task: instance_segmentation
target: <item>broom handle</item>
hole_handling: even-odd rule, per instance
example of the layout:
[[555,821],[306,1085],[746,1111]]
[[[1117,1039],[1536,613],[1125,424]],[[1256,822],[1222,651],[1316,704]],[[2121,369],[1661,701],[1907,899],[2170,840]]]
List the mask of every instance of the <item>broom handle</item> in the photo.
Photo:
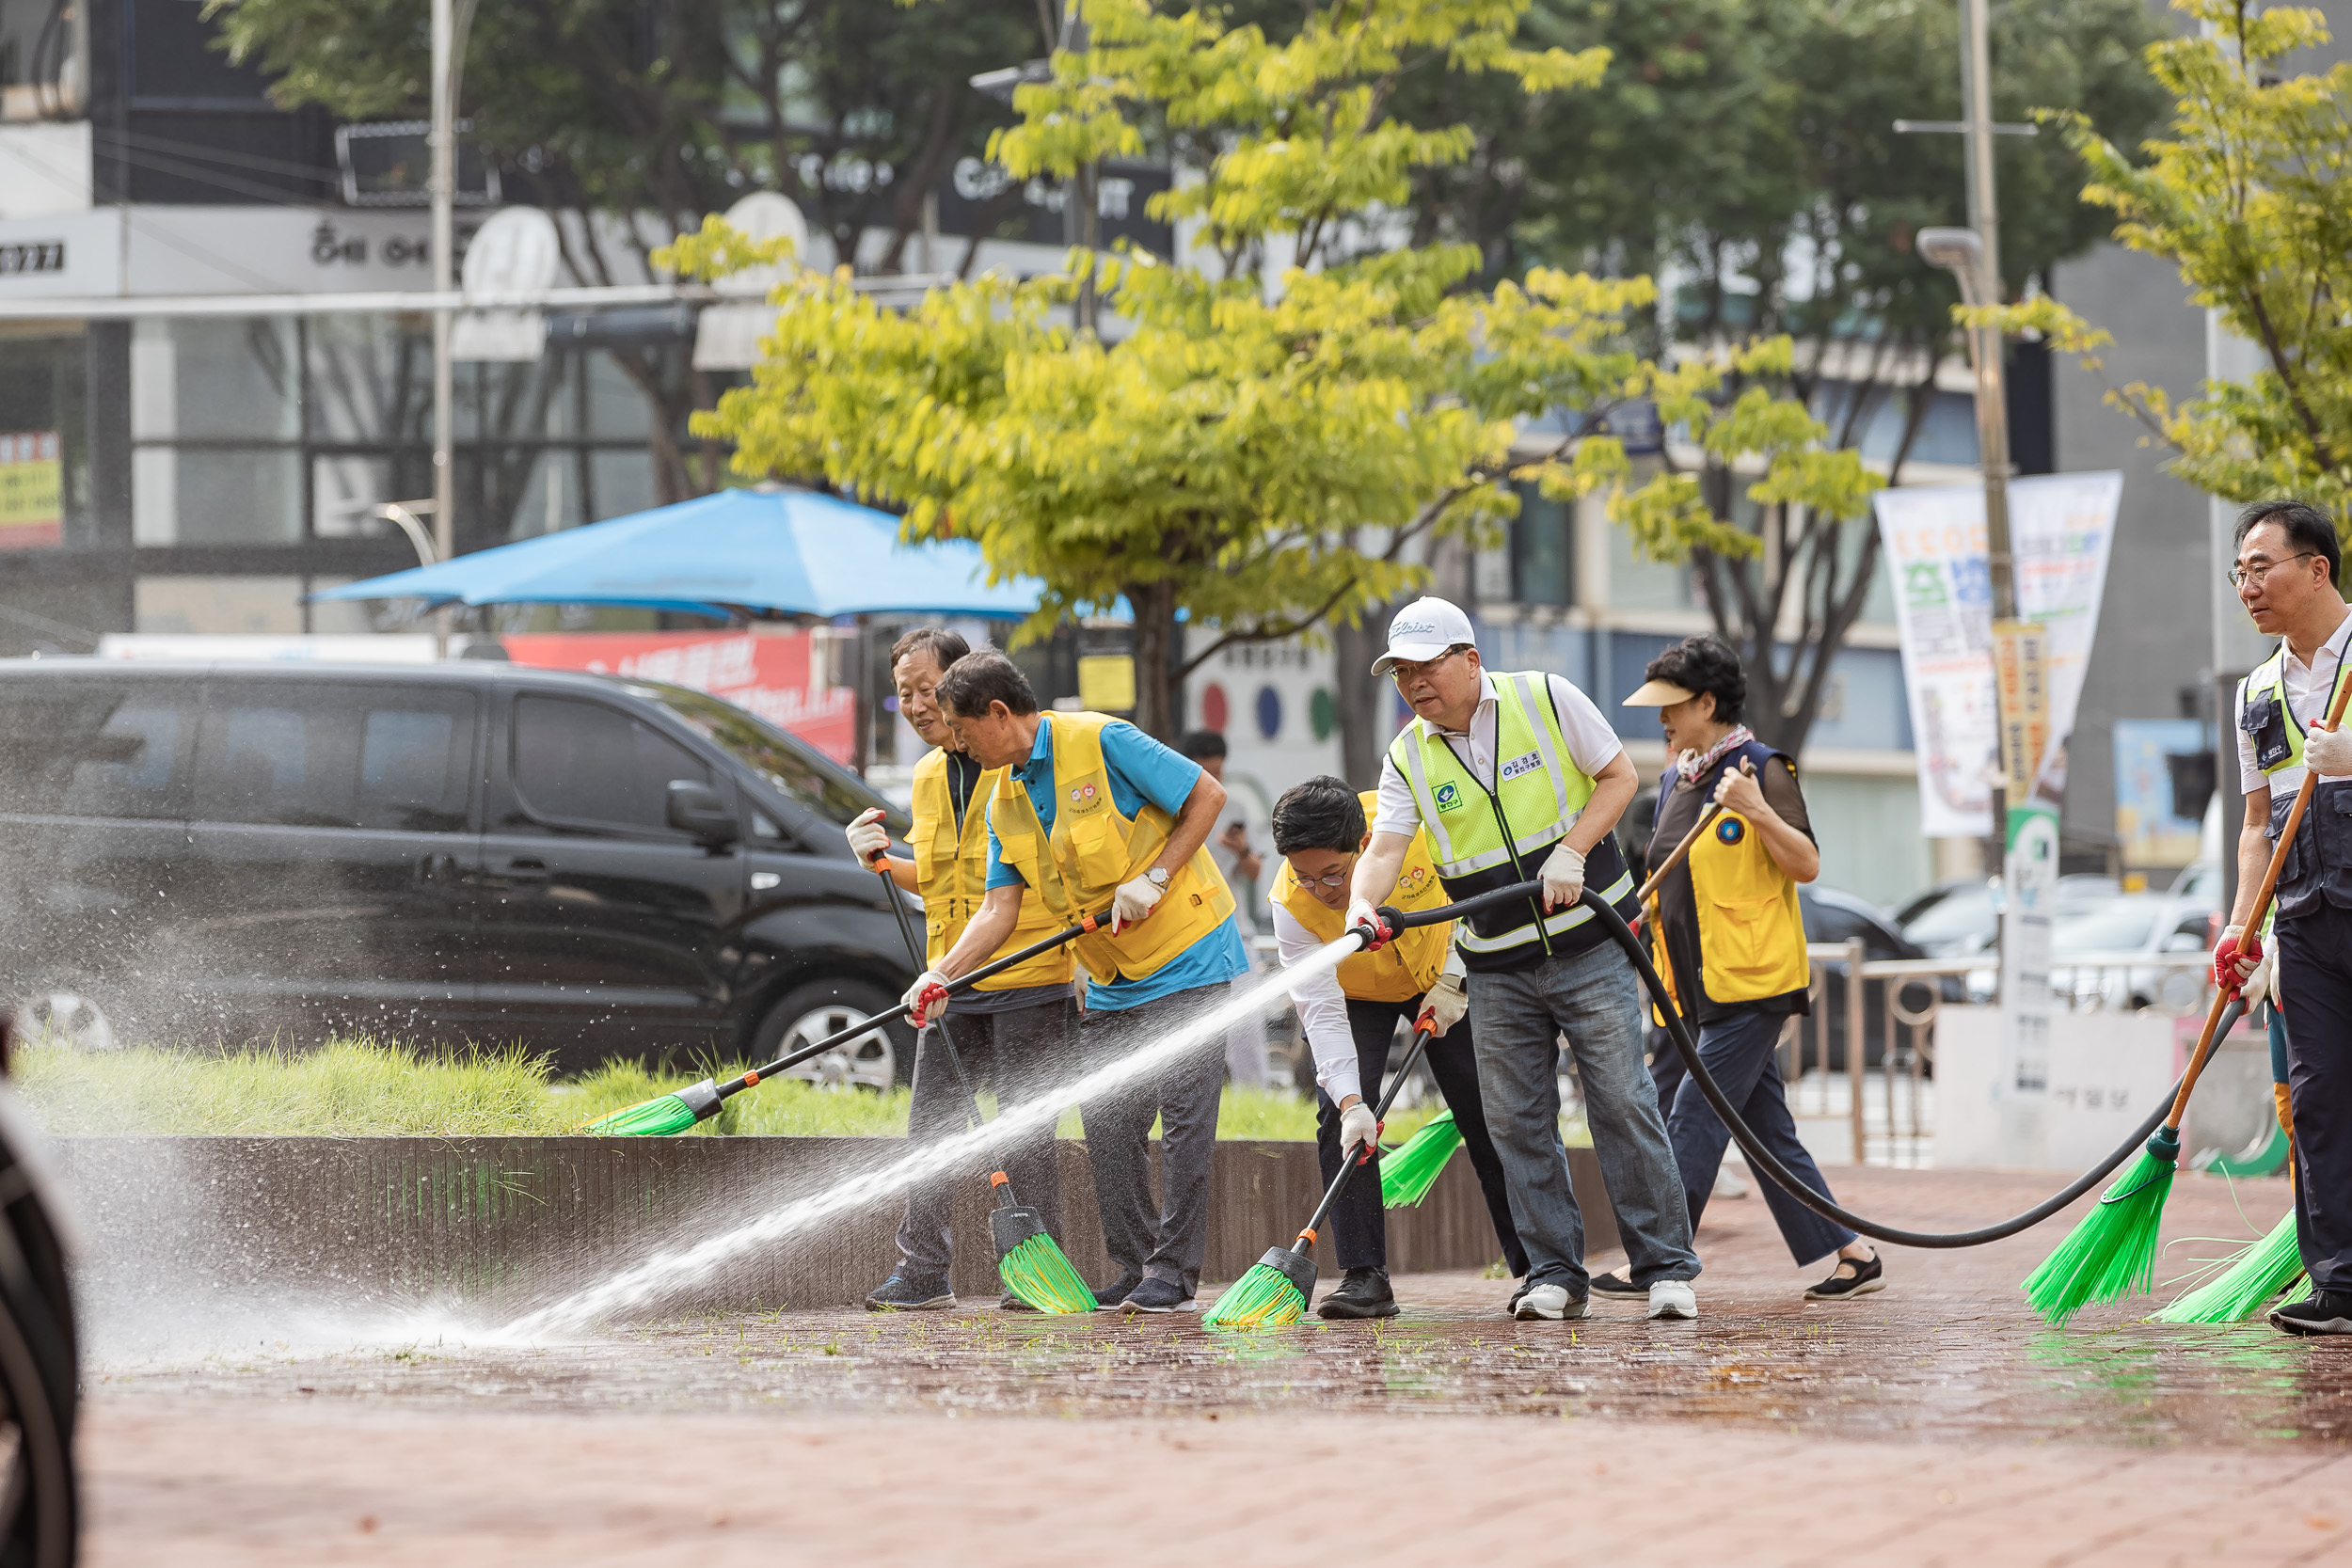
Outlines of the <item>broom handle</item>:
[[[1292,1250],[1305,1254],[1311,1249],[1321,1227],[1359,1166],[1370,1164],[1371,1151],[1359,1159],[1349,1159],[1344,1148],[1342,1154],[1343,1167],[1299,1236]],[[1384,1123],[1388,1111],[1419,1060],[1434,1031],[1417,1020],[1414,1029],[1414,1038],[1405,1062],[1391,1081],[1375,1112],[1375,1123]]]
[[[2314,798],[2319,775],[2308,767],[2243,927],[2246,930],[2258,931],[2268,910],[2288,852],[2311,800]],[[2177,1133],[2192,1092],[2212,1052],[2219,1018],[2228,997],[2218,989],[2201,1035],[2199,1044],[2184,1076],[2165,1126]],[[2323,724],[2315,727],[2332,731],[2341,726],[2348,700],[2352,700],[2352,681],[2341,681]]]
[[[1659,865],[1636,892],[1636,902],[1646,907],[1658,893],[1664,879],[1690,853],[1703,833],[1725,808],[1719,799],[1708,802],[1700,816],[1663,863]],[[1744,756],[1740,763],[1740,771],[1748,777],[1755,777],[1754,766]]]

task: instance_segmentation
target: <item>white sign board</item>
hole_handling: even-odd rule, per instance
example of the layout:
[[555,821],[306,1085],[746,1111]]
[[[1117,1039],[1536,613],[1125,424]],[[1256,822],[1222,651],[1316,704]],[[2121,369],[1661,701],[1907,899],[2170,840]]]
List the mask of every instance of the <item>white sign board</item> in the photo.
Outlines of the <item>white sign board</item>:
[[[1990,582],[1982,489],[1973,485],[1883,489],[1872,498],[1892,577],[1921,793],[1921,832],[1928,837],[1982,837],[1991,835],[1990,780],[1995,758]],[[2016,479],[2008,490],[2019,615],[2042,625],[2047,640],[2049,730],[2055,747],[2070,734],[2097,621],[2122,486],[2119,471]]]

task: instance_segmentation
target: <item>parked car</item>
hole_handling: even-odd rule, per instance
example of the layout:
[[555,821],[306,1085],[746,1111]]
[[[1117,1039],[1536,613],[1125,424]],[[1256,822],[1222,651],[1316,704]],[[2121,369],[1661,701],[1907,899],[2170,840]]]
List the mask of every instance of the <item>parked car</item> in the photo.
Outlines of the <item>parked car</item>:
[[[2087,1002],[2095,993],[2105,1006],[2137,1009],[2157,1004],[2182,1008],[2193,1006],[2205,989],[2202,970],[2174,970],[2129,962],[2130,956],[2205,953],[2215,941],[2212,905],[2204,898],[2129,893],[2101,904],[2062,913],[2052,924],[2049,984],[2054,994]],[[2108,961],[2094,963],[2080,961],[2095,956]]]
[[[31,1027],[77,1034],[87,1041],[316,1038],[328,1029],[530,1046],[569,1071],[625,1055],[679,1064],[715,1055],[765,1059],[890,1006],[913,976],[882,879],[850,857],[839,826],[881,800],[851,773],[743,710],[680,687],[479,661],[426,666],[206,665],[44,659],[0,666],[0,1001],[20,1005]],[[906,1080],[912,1037],[892,1024],[811,1069],[872,1086]]]
[[[1993,950],[1997,944],[1999,911],[1995,884],[1987,878],[1959,879],[1938,885],[1901,907],[1892,919],[1904,935],[1930,956],[1941,958],[1965,957]],[[2098,874],[2071,874],[2058,878],[2055,886],[2055,907],[2060,916],[2119,895],[2122,888],[2116,879]]]
[[[1931,957],[1874,906],[1860,897],[1823,886],[1800,887],[1800,909],[1808,942],[1834,943],[1862,940],[1866,962]],[[1823,980],[1822,994],[1814,1014],[1801,1024],[1804,1067],[1846,1070],[1848,1035],[1846,965],[1842,960],[1818,960],[1815,966]],[[1957,1003],[1967,1001],[1965,989],[1955,975],[1900,981],[1864,980],[1865,1066],[1883,1065],[1887,1044],[1887,987],[1898,983],[1897,999],[1908,1011],[1920,1011],[1935,1001]],[[1908,1033],[1896,1037],[1908,1044]]]

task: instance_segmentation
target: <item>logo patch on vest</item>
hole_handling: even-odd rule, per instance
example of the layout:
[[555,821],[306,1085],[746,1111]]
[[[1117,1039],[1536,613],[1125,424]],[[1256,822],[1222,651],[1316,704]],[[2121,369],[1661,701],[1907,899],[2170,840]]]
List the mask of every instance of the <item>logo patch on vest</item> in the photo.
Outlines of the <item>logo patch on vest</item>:
[[1745,824],[1741,819],[1726,816],[1718,824],[1715,830],[1715,835],[1724,845],[1732,846],[1740,843],[1745,835]]
[[1438,808],[1441,812],[1451,812],[1460,807],[1463,802],[1459,789],[1455,784],[1449,782],[1438,785],[1433,796]]
[[1071,785],[1067,792],[1071,807],[1074,815],[1090,815],[1103,809],[1109,801],[1107,785],[1089,781]]
[[1507,782],[1529,773],[1536,771],[1542,767],[1539,752],[1532,751],[1519,756],[1504,762],[1499,769],[1499,782]]

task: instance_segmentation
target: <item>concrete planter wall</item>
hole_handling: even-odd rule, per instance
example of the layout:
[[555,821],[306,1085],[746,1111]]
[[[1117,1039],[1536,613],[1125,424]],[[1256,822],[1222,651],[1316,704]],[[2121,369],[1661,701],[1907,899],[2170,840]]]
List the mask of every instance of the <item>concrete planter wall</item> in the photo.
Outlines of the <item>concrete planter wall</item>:
[[[868,1138],[240,1138],[83,1137],[58,1140],[58,1165],[87,1233],[82,1291],[96,1306],[199,1308],[203,1302],[330,1302],[401,1309],[434,1302],[485,1314],[521,1311],[593,1283],[652,1253],[695,1243],[904,1153],[902,1140]],[[646,1316],[852,1304],[889,1273],[901,1198],[894,1195],[784,1241],[739,1253],[718,1271],[647,1309]],[[1321,1193],[1311,1144],[1228,1140],[1217,1145],[1204,1279],[1230,1281],[1306,1221]],[[1422,1206],[1389,1214],[1391,1264],[1395,1271],[1481,1268],[1501,1253],[1468,1158],[1457,1154]],[[955,1289],[982,1300],[996,1293],[982,1172],[957,1181]],[[1090,1280],[1109,1277],[1084,1145],[1061,1142],[1068,1252]],[[1615,1246],[1616,1229],[1589,1149],[1569,1151],[1593,1249]],[[1327,1239],[1316,1250],[1327,1275],[1336,1266]]]

